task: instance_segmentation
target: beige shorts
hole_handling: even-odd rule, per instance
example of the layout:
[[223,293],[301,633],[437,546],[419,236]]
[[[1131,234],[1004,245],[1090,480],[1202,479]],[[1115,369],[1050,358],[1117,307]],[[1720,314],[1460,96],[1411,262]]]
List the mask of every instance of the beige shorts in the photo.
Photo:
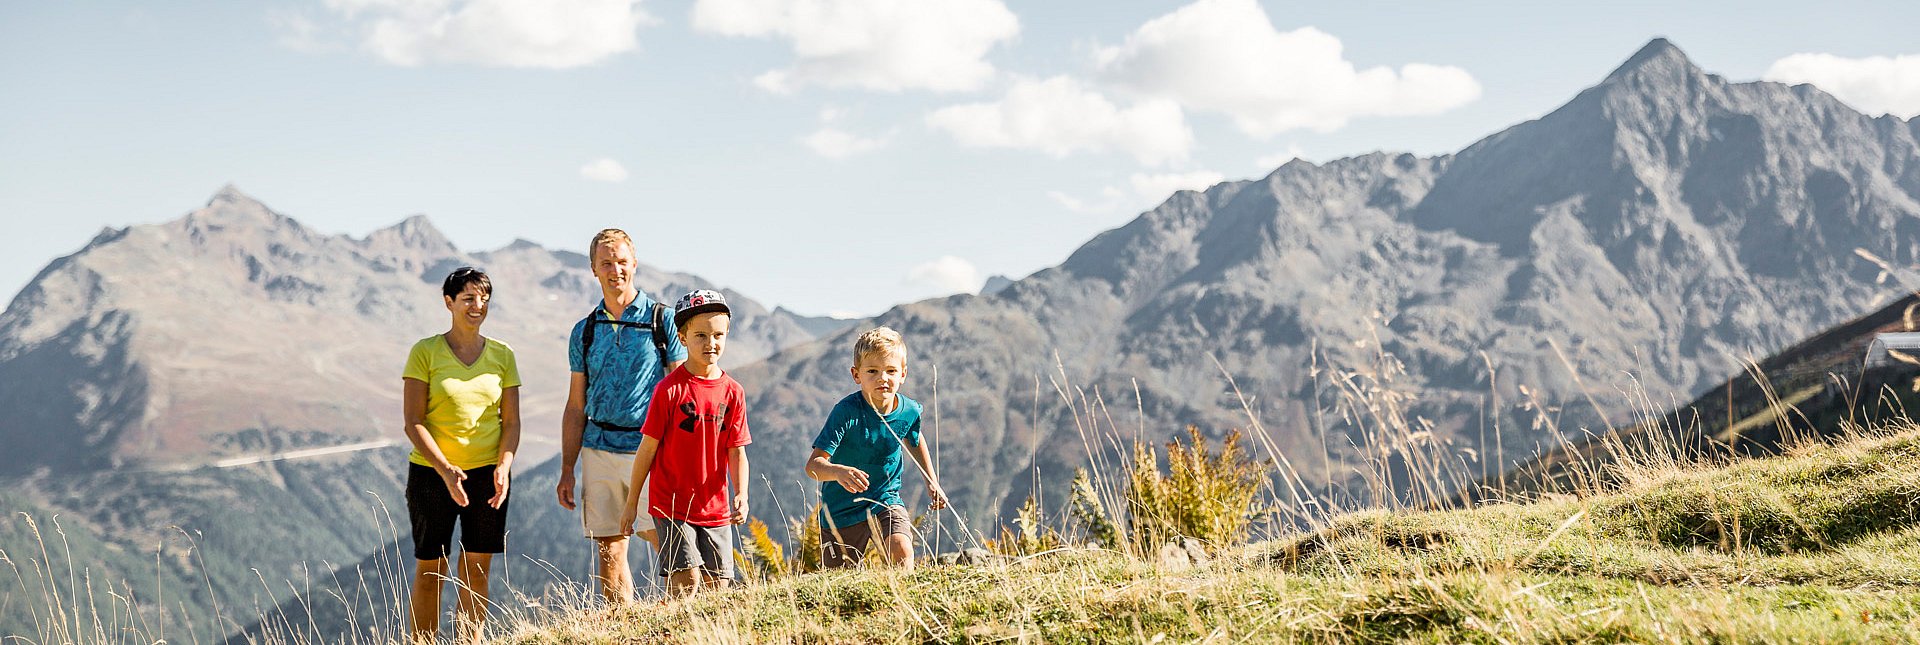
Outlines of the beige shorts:
[[[581,471],[577,481],[584,535],[589,538],[616,537],[623,534],[619,521],[624,507],[632,476],[635,455],[609,452],[590,448],[582,448],[579,460]],[[647,507],[647,488],[643,485],[639,493],[641,509],[634,526],[636,534],[655,530],[652,517],[643,510]]]

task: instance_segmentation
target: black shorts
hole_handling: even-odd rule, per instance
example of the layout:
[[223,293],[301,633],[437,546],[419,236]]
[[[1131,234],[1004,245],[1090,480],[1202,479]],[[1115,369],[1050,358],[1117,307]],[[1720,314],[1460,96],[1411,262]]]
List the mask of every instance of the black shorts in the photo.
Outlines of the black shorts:
[[486,503],[495,493],[494,477],[495,465],[465,470],[466,479],[461,483],[469,502],[463,507],[456,505],[436,470],[431,467],[410,463],[405,493],[411,524],[416,560],[433,560],[449,557],[456,523],[460,525],[462,551],[473,553],[499,554],[504,551],[506,519],[512,490],[497,510]]

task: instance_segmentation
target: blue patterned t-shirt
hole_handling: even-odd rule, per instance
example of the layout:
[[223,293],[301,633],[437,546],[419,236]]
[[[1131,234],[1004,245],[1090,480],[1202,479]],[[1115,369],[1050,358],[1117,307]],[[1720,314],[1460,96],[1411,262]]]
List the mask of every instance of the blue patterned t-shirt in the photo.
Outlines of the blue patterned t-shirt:
[[861,392],[855,392],[836,404],[811,447],[829,453],[831,463],[855,467],[865,472],[868,478],[868,488],[860,493],[851,493],[836,481],[821,482],[821,500],[833,523],[827,529],[848,527],[865,520],[870,513],[883,510],[886,506],[903,504],[901,496],[903,461],[908,458],[901,443],[917,446],[921,443],[921,405],[903,395],[898,395],[894,411],[883,418],[864,398]]
[[[594,421],[631,428],[642,427],[653,390],[666,374],[649,330],[606,323],[597,323],[592,346],[582,355],[581,344],[586,325],[591,321],[607,319],[604,301],[596,301],[593,313],[573,326],[568,345],[570,372],[589,374],[584,411],[589,421],[583,430],[582,447],[617,453],[635,453],[643,436],[639,431],[606,430]],[[668,362],[684,361],[687,354],[673,324],[673,313],[670,307],[664,313],[662,322],[666,329]],[[643,292],[622,313],[621,320],[638,323],[650,323],[653,300]]]

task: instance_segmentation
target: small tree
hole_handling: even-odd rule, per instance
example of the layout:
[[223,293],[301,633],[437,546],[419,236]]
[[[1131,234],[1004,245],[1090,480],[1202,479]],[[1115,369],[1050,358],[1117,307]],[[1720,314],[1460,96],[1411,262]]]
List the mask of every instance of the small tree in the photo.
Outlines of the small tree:
[[1106,507],[1101,501],[1089,475],[1084,469],[1076,469],[1071,485],[1070,513],[1086,529],[1088,537],[1104,548],[1116,551],[1121,548],[1119,531]]
[[1242,434],[1237,430],[1228,433],[1218,454],[1210,454],[1197,426],[1188,426],[1185,446],[1177,439],[1166,444],[1168,471],[1164,477],[1158,466],[1156,452],[1146,443],[1136,443],[1125,494],[1135,552],[1146,553],[1173,539],[1191,536],[1216,549],[1242,543],[1247,539],[1260,486],[1269,465],[1264,461],[1254,461],[1241,445]]
[[986,546],[995,553],[1012,556],[1030,555],[1060,547],[1060,539],[1056,532],[1044,526],[1042,515],[1037,499],[1030,495],[1019,509],[1013,522],[1018,528],[1018,532],[1002,526],[998,540],[988,539]]

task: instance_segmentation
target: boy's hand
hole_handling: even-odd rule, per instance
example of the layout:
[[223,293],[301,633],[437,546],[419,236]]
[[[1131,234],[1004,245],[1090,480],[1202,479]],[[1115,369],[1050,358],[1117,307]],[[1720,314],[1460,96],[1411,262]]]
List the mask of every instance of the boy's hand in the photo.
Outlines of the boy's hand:
[[444,470],[436,469],[456,506],[465,507],[468,501],[462,482],[467,478],[464,471],[458,468],[450,468]]
[[929,510],[940,510],[948,507],[948,499],[942,488],[936,483],[929,482],[927,491],[930,501]]
[[637,508],[634,506],[626,506],[620,517],[619,526],[620,535],[625,536],[632,535],[634,532],[633,527],[637,519]]
[[734,496],[732,500],[731,507],[732,512],[731,519],[732,523],[737,525],[746,523],[748,511],[748,495],[745,493],[741,493]]
[[500,508],[507,498],[510,481],[509,469],[496,467],[494,474],[495,495],[487,501],[490,507],[496,509]]
[[834,479],[846,490],[851,493],[859,493],[867,489],[869,484],[867,474],[862,470],[848,466],[839,466],[839,470]]

